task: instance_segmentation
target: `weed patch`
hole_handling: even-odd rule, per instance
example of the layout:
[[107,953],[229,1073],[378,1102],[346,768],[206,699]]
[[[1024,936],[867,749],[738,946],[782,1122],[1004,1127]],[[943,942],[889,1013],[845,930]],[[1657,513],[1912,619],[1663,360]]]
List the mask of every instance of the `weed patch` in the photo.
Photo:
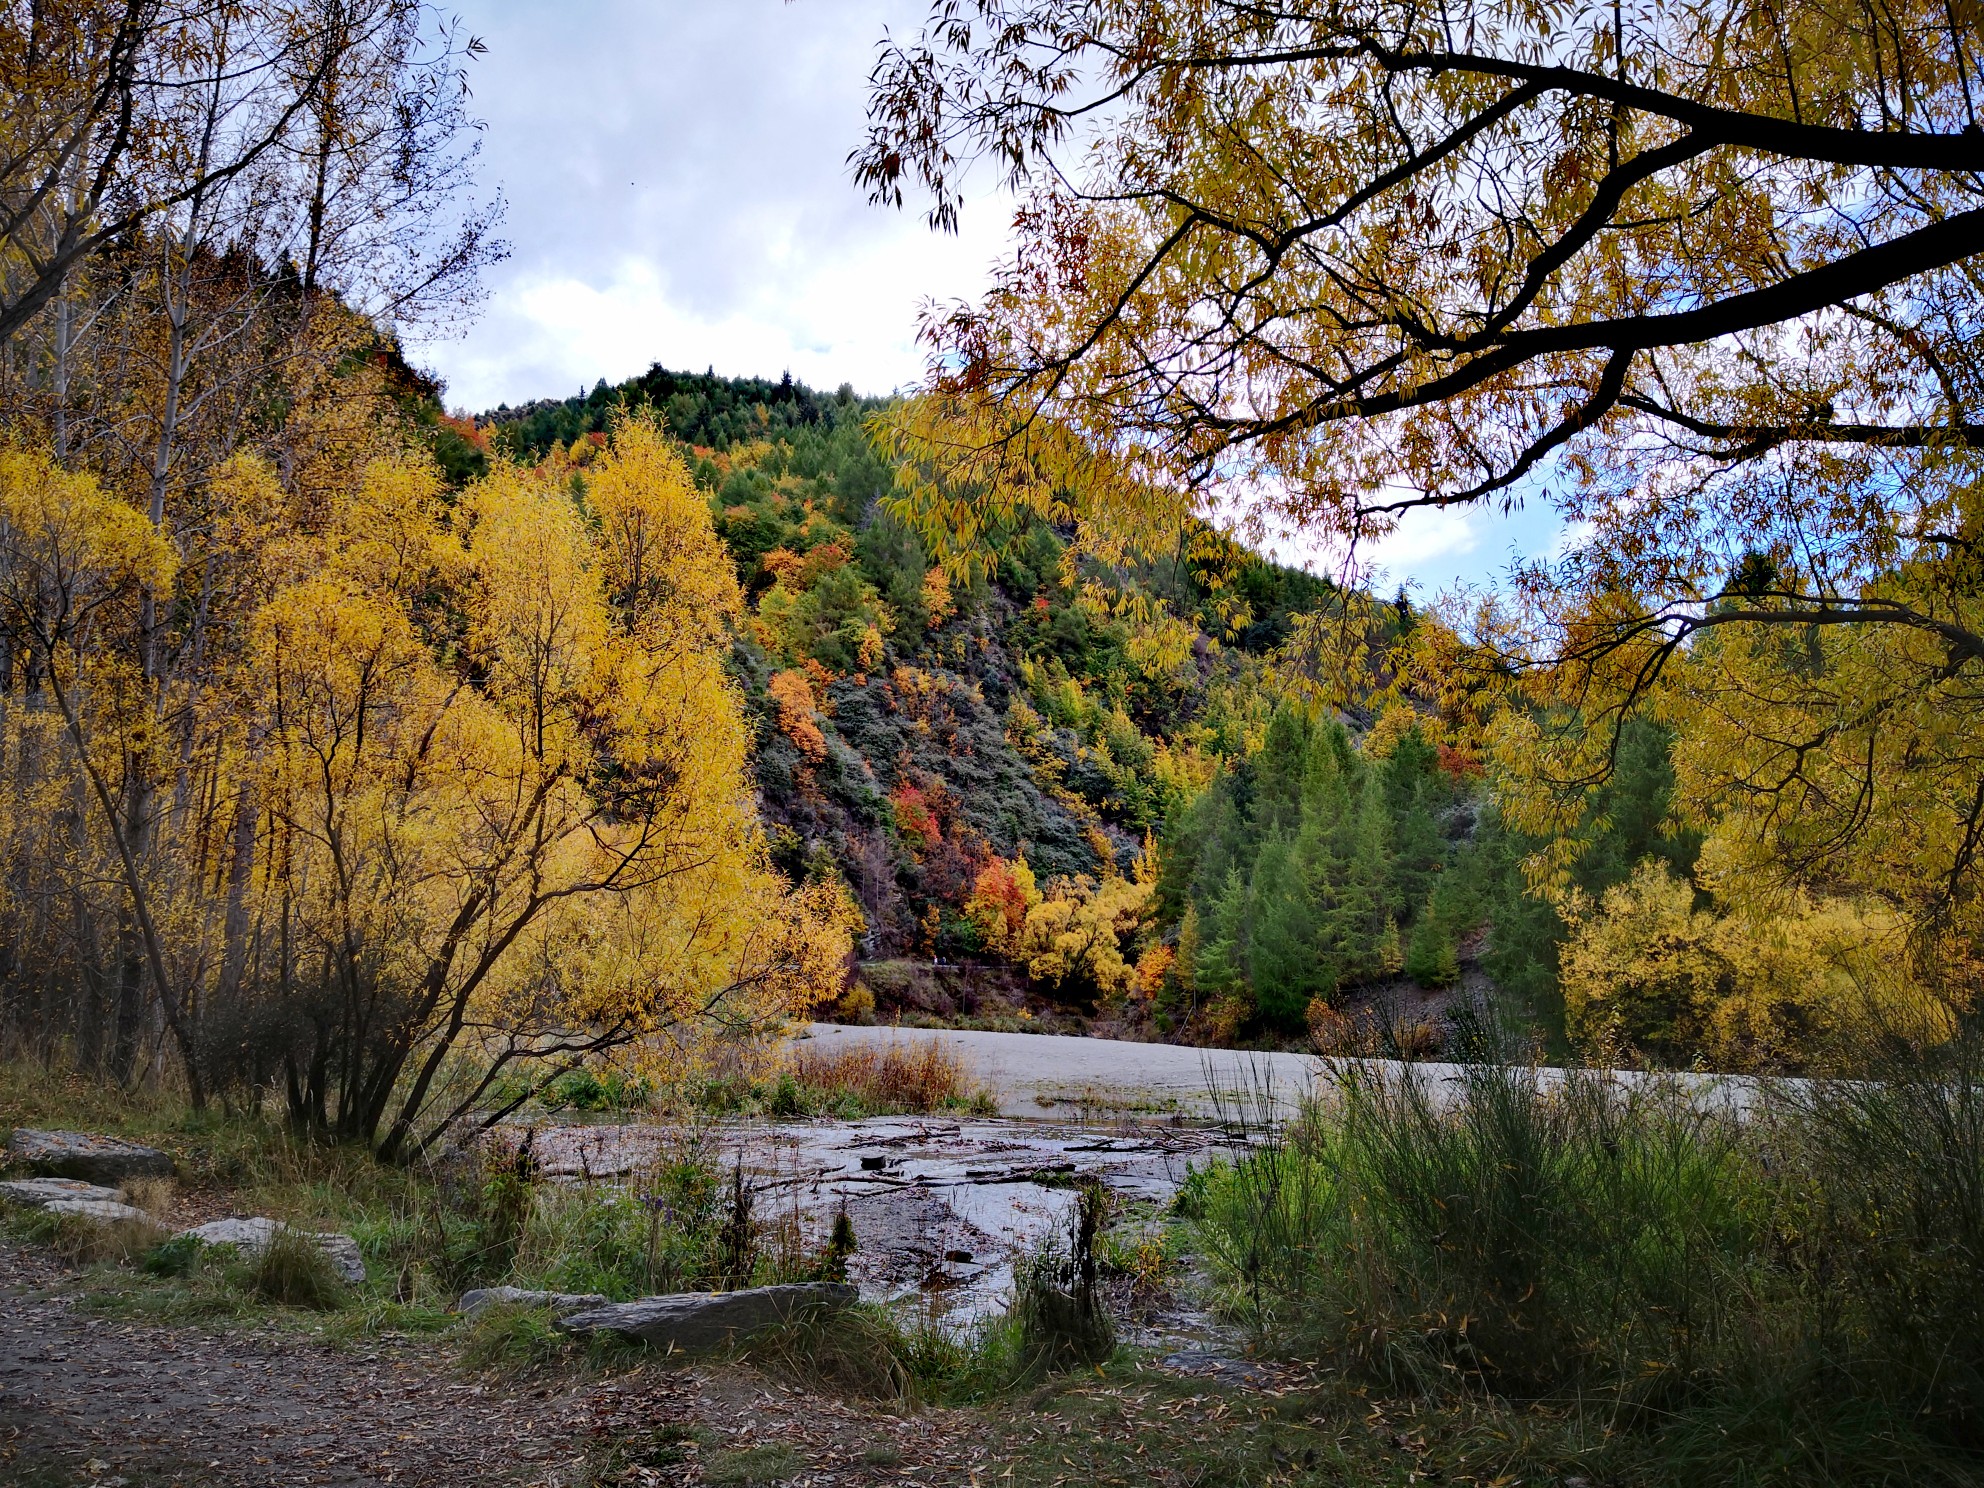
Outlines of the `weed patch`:
[[804,1464],[792,1447],[781,1444],[762,1444],[745,1449],[718,1452],[705,1456],[703,1470],[704,1482],[722,1488],[765,1488],[788,1481],[802,1472]]

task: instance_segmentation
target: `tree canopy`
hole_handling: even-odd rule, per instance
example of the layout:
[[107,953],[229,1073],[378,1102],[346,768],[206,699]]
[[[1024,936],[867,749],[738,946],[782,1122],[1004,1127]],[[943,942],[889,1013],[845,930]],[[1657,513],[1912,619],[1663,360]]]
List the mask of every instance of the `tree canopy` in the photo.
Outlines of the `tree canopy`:
[[1013,500],[1091,523],[1097,545],[1171,539],[1178,513],[1221,514],[1252,535],[1297,529],[1351,556],[1413,508],[1549,502],[1566,524],[1565,551],[1525,567],[1499,603],[1449,607],[1445,672],[1469,660],[1492,686],[1525,685],[1504,742],[1533,787],[1534,825],[1565,818],[1612,765],[1622,717],[1647,710],[1678,726],[1684,795],[1759,883],[1821,883],[1901,904],[1932,933],[1976,924],[1984,777],[1970,742],[1983,734],[1977,319],[1984,135],[1976,119],[1979,18],[1943,4],[1773,6],[1748,0],[1624,7],[1308,0],[1265,6],[1222,0],[945,0],[913,40],[886,43],[871,80],[871,133],[854,166],[880,201],[926,193],[934,226],[955,225],[968,168],[988,165],[1021,194],[1016,245],[980,303],[931,309],[931,395],[901,435],[932,475],[909,499],[935,527]]

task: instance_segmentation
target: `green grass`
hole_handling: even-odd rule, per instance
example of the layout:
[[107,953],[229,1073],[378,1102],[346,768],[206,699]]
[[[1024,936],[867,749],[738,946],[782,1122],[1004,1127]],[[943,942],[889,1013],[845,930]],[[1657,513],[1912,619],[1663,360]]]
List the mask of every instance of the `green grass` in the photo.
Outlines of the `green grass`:
[[548,1310],[496,1303],[481,1310],[474,1318],[460,1322],[456,1343],[461,1365],[474,1372],[521,1376],[540,1374],[553,1368],[592,1371],[626,1368],[647,1356],[647,1345],[606,1332],[578,1340],[555,1330]]
[[768,1488],[797,1476],[805,1466],[796,1450],[783,1444],[762,1444],[745,1449],[714,1452],[704,1458],[703,1481],[719,1488]]
[[1214,1268],[1221,1306],[1275,1351],[1328,1360],[1379,1398],[1422,1403],[1511,1402],[1603,1426],[1605,1470],[1632,1481],[1733,1485],[1964,1481],[1984,1469],[1984,1234],[1984,1087],[1962,1063],[1928,1061],[1875,1082],[1787,1087],[1782,1101],[1743,1124],[1691,1106],[1670,1089],[1621,1090],[1589,1075],[1543,1095],[1527,1071],[1477,1067],[1449,1108],[1420,1086],[1358,1079],[1244,1158],[1194,1174],[1179,1198],[1189,1234]]

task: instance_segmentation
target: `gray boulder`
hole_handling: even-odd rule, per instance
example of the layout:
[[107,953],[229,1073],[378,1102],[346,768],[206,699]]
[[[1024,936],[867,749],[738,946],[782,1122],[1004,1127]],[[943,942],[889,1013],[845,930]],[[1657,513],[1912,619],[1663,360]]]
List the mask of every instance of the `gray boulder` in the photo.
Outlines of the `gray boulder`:
[[523,1289],[507,1285],[466,1291],[455,1306],[458,1313],[472,1317],[491,1305],[512,1305],[533,1308],[546,1308],[557,1314],[610,1305],[609,1300],[604,1294],[571,1294]]
[[654,1296],[626,1303],[596,1307],[554,1319],[554,1328],[581,1336],[607,1331],[642,1340],[664,1350],[695,1351],[715,1348],[756,1331],[797,1320],[806,1315],[841,1310],[856,1300],[856,1287],[843,1283],[810,1283],[762,1287],[723,1293]]
[[[277,1234],[291,1228],[268,1217],[234,1217],[215,1221],[182,1232],[179,1238],[188,1237],[208,1246],[233,1245],[243,1256],[255,1256],[266,1250]],[[301,1232],[325,1254],[341,1278],[348,1284],[362,1284],[367,1274],[357,1242],[350,1236],[334,1232]]]
[[41,1206],[45,1213],[78,1217],[104,1224],[135,1222],[156,1225],[156,1221],[143,1210],[114,1199],[82,1198],[60,1198],[48,1202]]
[[13,1130],[9,1144],[10,1157],[41,1175],[71,1178],[98,1184],[115,1184],[134,1177],[171,1177],[175,1171],[174,1161],[168,1153],[117,1138],[79,1132],[22,1128]]
[[33,1178],[28,1179],[0,1181],[0,1202],[17,1207],[41,1208],[51,1203],[64,1200],[92,1200],[108,1202],[121,1202],[120,1191],[74,1179],[60,1178]]

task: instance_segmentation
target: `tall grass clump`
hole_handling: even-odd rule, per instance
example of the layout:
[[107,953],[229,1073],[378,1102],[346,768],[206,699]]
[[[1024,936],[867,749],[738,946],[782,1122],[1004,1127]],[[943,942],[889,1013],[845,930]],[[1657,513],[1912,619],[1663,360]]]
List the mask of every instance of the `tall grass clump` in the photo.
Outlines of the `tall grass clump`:
[[252,1290],[261,1300],[276,1305],[316,1311],[336,1310],[347,1298],[347,1287],[327,1256],[307,1233],[281,1226],[252,1262],[249,1277]]
[[1925,1050],[1894,1047],[1868,1067],[1863,1077],[1787,1084],[1777,1092],[1760,1126],[1783,1159],[1785,1261],[1801,1280],[1812,1311],[1819,1371],[1830,1384],[1858,1389],[1873,1381],[1909,1418],[1930,1422],[1967,1447],[1984,1450],[1984,1034],[1972,1023],[1947,1043]]
[[933,1040],[913,1044],[859,1045],[819,1051],[803,1043],[795,1046],[786,1075],[790,1088],[782,1097],[775,1094],[773,1114],[920,1114],[947,1109],[963,1109],[985,1103],[959,1053]]
[[1200,1232],[1243,1305],[1267,1331],[1340,1353],[1389,1380],[1422,1388],[1458,1379],[1508,1392],[1609,1388],[1636,1405],[1673,1403],[1721,1366],[1720,1344],[1739,1328],[1766,1219],[1756,1169],[1726,1114],[1695,1108],[1673,1087],[1622,1087],[1596,1074],[1571,1074],[1556,1091],[1541,1090],[1532,1070],[1473,1065],[1453,1089],[1426,1078],[1360,1069],[1273,1141],[1189,1191]]
[[1572,1070],[1549,1082],[1522,1065],[1475,1064],[1450,1081],[1394,1067],[1356,1066],[1294,1119],[1187,1181],[1180,1207],[1220,1281],[1226,1306],[1283,1346],[1328,1356],[1367,1379],[1412,1393],[1469,1392],[1602,1412],[1608,1426],[1651,1441],[1673,1471],[1726,1482],[1964,1481],[1984,1446],[1984,1064],[1969,1033],[1936,1050],[1915,1050],[1857,1077],[1733,1086]]

